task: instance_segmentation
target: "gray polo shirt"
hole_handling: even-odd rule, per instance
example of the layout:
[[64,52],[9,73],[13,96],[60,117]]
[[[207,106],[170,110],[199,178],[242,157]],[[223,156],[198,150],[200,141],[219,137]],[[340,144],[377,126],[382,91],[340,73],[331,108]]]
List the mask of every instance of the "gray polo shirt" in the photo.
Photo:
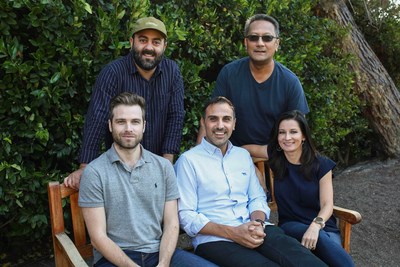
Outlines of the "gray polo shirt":
[[[148,253],[158,252],[162,233],[162,224],[165,202],[179,198],[179,192],[177,187],[176,178],[172,165],[169,161],[142,148],[142,156],[132,170],[120,160],[113,146],[108,150],[85,167],[80,183],[79,206],[92,208],[99,207],[105,207],[107,234],[120,248]],[[94,263],[103,256],[94,249]]]

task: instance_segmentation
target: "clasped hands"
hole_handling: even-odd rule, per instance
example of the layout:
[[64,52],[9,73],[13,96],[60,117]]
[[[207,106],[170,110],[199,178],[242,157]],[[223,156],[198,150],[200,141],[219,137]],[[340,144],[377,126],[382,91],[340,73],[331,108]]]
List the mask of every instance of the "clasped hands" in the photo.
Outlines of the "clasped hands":
[[266,234],[264,233],[264,229],[260,222],[251,221],[246,223],[245,223],[234,228],[233,235],[231,239],[232,240],[237,243],[248,248],[252,249],[257,247],[263,244]]

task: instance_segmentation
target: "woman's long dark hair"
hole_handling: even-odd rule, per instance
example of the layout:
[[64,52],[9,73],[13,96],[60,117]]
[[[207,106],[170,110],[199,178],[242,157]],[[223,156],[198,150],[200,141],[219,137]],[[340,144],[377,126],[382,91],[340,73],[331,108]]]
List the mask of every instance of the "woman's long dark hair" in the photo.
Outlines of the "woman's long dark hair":
[[278,120],[275,124],[272,130],[269,144],[268,145],[268,152],[270,160],[269,161],[270,167],[273,172],[276,179],[283,179],[287,171],[287,166],[288,162],[285,156],[284,152],[280,147],[278,142],[279,128],[282,121],[287,120],[294,120],[298,122],[301,131],[305,138],[304,144],[302,146],[302,153],[300,159],[301,166],[300,169],[306,180],[310,180],[312,179],[316,169],[318,168],[318,161],[316,161],[316,157],[318,153],[315,147],[311,137],[311,132],[308,124],[304,114],[298,110],[288,111],[289,112],[282,113]]

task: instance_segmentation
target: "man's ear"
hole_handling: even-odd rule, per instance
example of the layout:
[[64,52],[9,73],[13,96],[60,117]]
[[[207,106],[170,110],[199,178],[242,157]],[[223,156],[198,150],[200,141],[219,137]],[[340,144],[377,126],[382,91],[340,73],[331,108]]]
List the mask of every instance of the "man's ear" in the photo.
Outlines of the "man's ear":
[[163,53],[166,51],[168,44],[167,40],[165,38],[164,41],[165,39],[163,49]]
[[143,129],[142,131],[144,134],[146,126],[146,122],[145,120],[143,124]]
[[201,116],[200,122],[200,126],[204,128],[205,126],[205,121],[203,116]]
[[109,130],[112,134],[112,124],[110,118],[108,121]]
[[275,48],[276,52],[279,50],[280,46],[280,39],[277,39],[276,42],[276,50]]

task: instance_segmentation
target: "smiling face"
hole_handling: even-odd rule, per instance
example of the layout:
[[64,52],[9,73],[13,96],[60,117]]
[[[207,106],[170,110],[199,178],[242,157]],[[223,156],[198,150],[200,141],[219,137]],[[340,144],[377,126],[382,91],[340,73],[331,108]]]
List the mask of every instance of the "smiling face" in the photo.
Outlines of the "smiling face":
[[135,62],[137,66],[147,71],[152,70],[159,64],[162,59],[166,46],[166,41],[163,35],[159,31],[155,30],[142,30],[142,31],[135,33],[133,37],[130,38],[131,49],[133,50]]
[[221,149],[222,153],[225,154],[227,147],[228,141],[234,129],[236,120],[234,116],[234,113],[230,105],[226,103],[216,103],[208,106],[205,111],[205,115],[204,122],[206,133],[206,140],[210,143]]
[[[256,41],[251,41],[246,37],[244,41],[248,55],[253,62],[257,64],[264,63],[268,63],[272,61],[275,53],[279,46],[279,38],[274,38],[269,42],[265,42],[260,38]],[[277,37],[275,31],[274,25],[270,22],[265,20],[256,20],[250,24],[249,29],[247,36],[255,36],[253,35],[262,36],[268,35],[270,36]]]
[[279,145],[285,153],[291,153],[300,156],[302,152],[302,143],[305,139],[305,136],[303,134],[297,121],[293,119],[287,120],[282,120],[279,125],[278,140]]
[[109,120],[109,129],[112,134],[114,142],[118,149],[125,150],[136,149],[138,145],[142,140],[145,127],[145,123],[143,119],[143,115],[141,107],[138,105],[117,105],[113,110],[113,115],[111,120]]

